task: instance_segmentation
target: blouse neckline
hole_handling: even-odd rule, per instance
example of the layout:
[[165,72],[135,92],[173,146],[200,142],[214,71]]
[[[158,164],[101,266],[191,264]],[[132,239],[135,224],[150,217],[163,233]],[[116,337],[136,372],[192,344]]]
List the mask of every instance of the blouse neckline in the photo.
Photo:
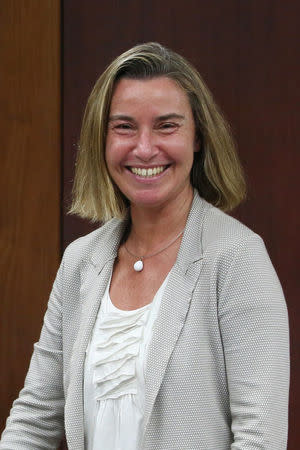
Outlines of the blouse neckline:
[[170,273],[172,269],[168,272],[168,273],[164,280],[154,295],[152,301],[149,303],[141,307],[129,310],[126,310],[116,307],[113,303],[110,296],[110,287],[112,275],[112,273],[110,277],[107,290],[107,294],[109,305],[109,309],[112,311],[117,312],[121,314],[128,315],[133,314],[137,312],[141,312],[144,310],[146,310],[152,306],[159,293],[165,286],[169,277]]

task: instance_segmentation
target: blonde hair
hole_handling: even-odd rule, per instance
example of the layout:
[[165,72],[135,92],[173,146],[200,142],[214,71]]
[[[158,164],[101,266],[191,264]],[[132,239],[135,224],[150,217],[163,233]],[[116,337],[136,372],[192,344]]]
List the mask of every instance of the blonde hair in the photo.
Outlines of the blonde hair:
[[203,80],[195,68],[183,57],[157,43],[145,43],[134,47],[117,57],[108,67],[97,81],[89,97],[83,119],[76,165],[73,193],[73,201],[69,212],[94,221],[106,221],[113,217],[123,217],[129,203],[110,177],[105,160],[105,147],[108,119],[111,101],[115,85],[121,78],[146,79],[163,76],[173,79],[186,93],[189,99],[195,122],[196,136],[201,146],[200,152],[195,153],[193,166],[191,172],[191,184],[199,193],[207,201],[225,211],[230,211],[244,199],[246,190],[243,171],[236,153],[235,146],[228,124],[220,112]]

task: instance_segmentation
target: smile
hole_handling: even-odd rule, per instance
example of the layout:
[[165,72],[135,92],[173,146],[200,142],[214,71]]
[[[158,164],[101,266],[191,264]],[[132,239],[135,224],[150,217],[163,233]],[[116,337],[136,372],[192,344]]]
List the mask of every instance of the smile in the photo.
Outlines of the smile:
[[134,174],[139,176],[148,178],[151,177],[155,176],[161,173],[165,170],[166,170],[168,166],[156,166],[158,167],[147,168],[149,169],[144,168],[132,167],[128,167],[129,170]]

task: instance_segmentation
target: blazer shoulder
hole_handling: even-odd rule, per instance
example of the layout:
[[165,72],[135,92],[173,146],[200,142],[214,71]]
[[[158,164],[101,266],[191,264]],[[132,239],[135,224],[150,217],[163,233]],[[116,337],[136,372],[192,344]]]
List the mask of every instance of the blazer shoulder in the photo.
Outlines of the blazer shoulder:
[[238,220],[227,214],[212,205],[207,211],[204,219],[203,226],[202,239],[203,251],[214,248],[220,250],[232,249],[238,246],[244,242],[253,239],[260,241],[263,241],[260,236]]
[[106,243],[111,241],[109,240],[114,236],[116,232],[123,225],[123,221],[119,219],[113,218],[104,224],[99,226],[99,228],[85,235],[78,238],[69,244],[66,248],[64,252],[63,258],[67,263],[72,262],[76,264],[77,261],[80,262],[88,259],[92,256],[96,249],[102,247],[100,246]]

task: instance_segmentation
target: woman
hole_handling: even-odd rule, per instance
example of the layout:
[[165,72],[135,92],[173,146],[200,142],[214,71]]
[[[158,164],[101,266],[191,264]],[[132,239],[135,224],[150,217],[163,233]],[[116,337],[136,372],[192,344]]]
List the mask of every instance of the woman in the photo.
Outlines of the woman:
[[280,285],[261,238],[240,223],[223,212],[236,206],[244,198],[245,188],[242,173],[227,126],[197,71],[182,57],[154,42],[134,47],[116,59],[98,80],[88,101],[83,123],[76,172],[72,212],[84,217],[105,222],[99,229],[76,241],[67,248],[52,291],[40,339],[35,348],[24,388],[15,402],[0,445],[1,449],[34,449],[57,448],[64,428],[70,450],[201,449],[205,450],[252,449],[286,449],[288,388],[288,331],[286,307]]

